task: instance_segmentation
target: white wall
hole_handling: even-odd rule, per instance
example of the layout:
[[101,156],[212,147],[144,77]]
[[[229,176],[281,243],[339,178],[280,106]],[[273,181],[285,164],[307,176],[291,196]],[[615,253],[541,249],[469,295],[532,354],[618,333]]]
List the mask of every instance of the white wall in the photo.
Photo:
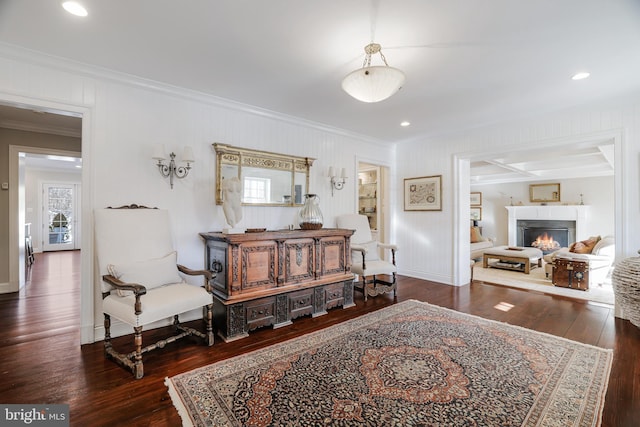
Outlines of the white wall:
[[[404,178],[443,174],[443,210],[439,212],[404,212],[400,196],[395,210],[397,227],[396,242],[403,250],[398,259],[399,273],[461,286],[469,281],[468,254],[468,220],[470,180],[468,159],[487,153],[496,153],[537,146],[541,149],[556,144],[568,144],[605,137],[616,139],[614,191],[615,195],[615,229],[618,257],[634,256],[640,244],[640,223],[637,218],[640,211],[638,161],[640,154],[640,94],[604,101],[596,105],[589,105],[547,114],[538,117],[494,125],[437,138],[399,143],[396,148],[396,162],[398,172],[396,192],[401,193]],[[585,198],[585,203],[589,203],[590,197]]]
[[[585,236],[577,236],[577,240],[581,240],[593,235],[614,235],[615,231],[614,210],[614,176],[574,179],[562,179],[552,181],[560,183],[561,193],[561,203],[549,203],[549,205],[574,204],[580,204],[580,194],[583,194],[584,204],[588,206],[587,222],[585,226]],[[511,196],[514,204],[533,205],[529,200],[529,182],[523,182],[513,183],[490,184],[484,185],[471,185],[471,191],[482,193],[482,219],[479,223],[483,231],[483,236],[491,238],[496,237],[496,245],[508,245],[508,213],[505,207],[511,203]],[[539,181],[535,183],[545,183]]]
[[[327,227],[335,226],[335,215],[356,211],[356,179],[347,180],[346,187],[332,198],[327,173],[329,166],[347,169],[347,176],[356,177],[357,158],[384,164],[393,163],[394,147],[343,132],[208,96],[62,61],[43,57],[0,45],[0,101],[61,108],[68,105],[71,111],[84,111],[82,151],[83,161],[83,181],[82,341],[89,342],[102,335],[102,317],[99,294],[93,292],[93,247],[91,227],[93,209],[135,203],[169,209],[180,263],[196,268],[204,267],[203,244],[197,233],[221,229],[226,225],[221,206],[215,206],[215,157],[211,144],[215,142],[316,158],[310,177],[310,191],[318,194]],[[188,177],[175,181],[174,190],[170,189],[168,180],[160,176],[151,157],[154,145],[160,143],[179,153],[185,144],[193,147],[196,161]],[[252,228],[256,227],[279,228],[296,221],[297,208],[271,207],[246,207],[239,227]]]

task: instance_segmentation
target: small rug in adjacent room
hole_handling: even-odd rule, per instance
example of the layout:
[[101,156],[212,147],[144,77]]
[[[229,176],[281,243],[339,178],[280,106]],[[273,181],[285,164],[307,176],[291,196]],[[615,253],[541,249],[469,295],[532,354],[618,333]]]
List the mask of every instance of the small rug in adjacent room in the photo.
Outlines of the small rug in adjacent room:
[[473,271],[473,276],[474,280],[479,281],[517,288],[533,290],[549,294],[565,296],[577,299],[585,300],[613,305],[615,301],[613,289],[610,280],[592,286],[586,291],[554,286],[550,278],[546,277],[546,275],[544,267],[533,268],[528,275],[522,272],[493,268],[483,268],[481,260],[475,264]]
[[322,425],[413,426],[440,425],[465,426],[596,426],[600,423],[613,355],[612,351],[415,301],[405,301],[334,326],[166,379],[170,395],[185,425],[208,426],[318,426]]

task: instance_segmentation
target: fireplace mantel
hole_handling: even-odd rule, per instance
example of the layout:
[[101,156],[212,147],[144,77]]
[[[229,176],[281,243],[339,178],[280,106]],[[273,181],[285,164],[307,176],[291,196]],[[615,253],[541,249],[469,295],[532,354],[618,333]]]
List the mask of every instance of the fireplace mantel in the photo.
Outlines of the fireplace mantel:
[[576,222],[576,240],[581,240],[586,238],[585,233],[588,209],[587,205],[554,205],[550,206],[506,206],[508,213],[508,243],[511,247],[517,245],[517,220],[567,220]]

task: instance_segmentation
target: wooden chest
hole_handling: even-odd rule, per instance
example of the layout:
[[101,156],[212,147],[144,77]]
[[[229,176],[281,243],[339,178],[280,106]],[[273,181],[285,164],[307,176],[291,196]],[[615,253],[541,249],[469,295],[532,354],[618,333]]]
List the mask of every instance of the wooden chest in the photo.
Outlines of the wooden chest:
[[583,290],[588,290],[589,286],[589,266],[588,262],[577,261],[567,260],[569,259],[555,258],[552,273],[552,282],[555,286]]
[[339,229],[322,229],[318,230],[283,230],[241,234],[199,233],[205,242],[205,262],[208,269],[217,273],[213,282],[214,292],[214,322],[221,337],[227,342],[247,336],[248,332],[257,328],[271,325],[275,328],[291,324],[293,319],[306,315],[317,316],[326,314],[328,309],[341,306],[345,308],[353,306],[353,276],[351,272],[350,241],[353,230]]

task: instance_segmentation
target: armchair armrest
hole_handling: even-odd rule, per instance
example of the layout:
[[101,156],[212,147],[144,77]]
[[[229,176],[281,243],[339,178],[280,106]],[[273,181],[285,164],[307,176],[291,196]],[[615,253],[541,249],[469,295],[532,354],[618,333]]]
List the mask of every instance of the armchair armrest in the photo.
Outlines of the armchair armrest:
[[378,247],[391,250],[392,262],[393,265],[396,265],[396,260],[395,255],[398,250],[397,246],[394,244],[390,244],[382,243],[378,242]]
[[205,288],[208,292],[212,292],[211,284],[211,280],[217,276],[210,271],[206,270],[194,270],[179,264],[177,264],[178,270],[183,273],[192,276],[196,276],[201,275],[205,276]]
[[366,265],[365,256],[367,252],[368,252],[366,247],[359,245],[355,244],[351,244],[351,250],[354,251],[359,252],[361,253],[362,261],[362,268],[366,270]]
[[122,281],[114,276],[110,275],[103,275],[103,280],[116,289],[121,290],[132,291],[136,295],[144,295],[147,291],[145,286],[139,284],[133,283],[127,283]]
[[[115,288],[119,290],[124,290],[133,292],[135,296],[135,303],[134,307],[136,316],[142,313],[142,307],[140,299],[141,296],[146,294],[147,290],[145,286],[139,284],[131,283],[127,283],[120,280],[114,276],[110,275],[103,275],[103,280]],[[105,298],[108,293],[103,293],[103,298]]]
[[367,249],[363,246],[355,244],[351,244],[351,250],[361,252],[362,254],[366,254],[367,253]]
[[394,244],[378,243],[378,246],[381,248],[385,249],[389,249],[393,251],[398,251],[398,249],[397,245]]

